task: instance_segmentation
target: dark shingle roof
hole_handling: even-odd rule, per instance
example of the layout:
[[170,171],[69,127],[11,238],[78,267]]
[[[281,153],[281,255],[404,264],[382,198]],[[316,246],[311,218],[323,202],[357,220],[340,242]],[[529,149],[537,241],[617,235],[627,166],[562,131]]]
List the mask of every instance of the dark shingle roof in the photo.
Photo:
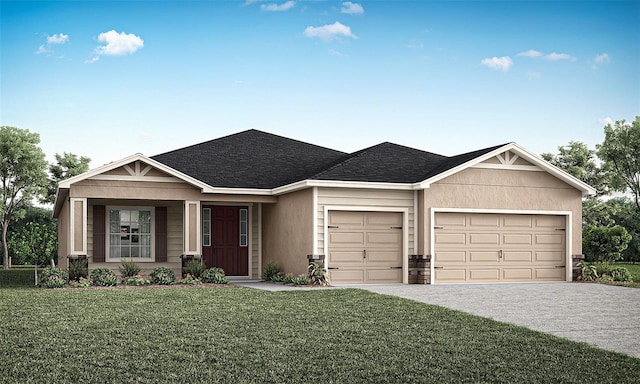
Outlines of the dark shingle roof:
[[322,180],[398,183],[411,183],[420,182],[449,170],[503,146],[495,146],[451,157],[444,156],[408,147],[386,142],[349,154],[253,129],[157,155],[151,158],[214,187],[271,189],[307,179]]
[[180,149],[153,156],[153,159],[215,187],[270,189],[305,179],[327,168],[346,156],[346,153],[252,129]]
[[321,180],[359,181],[367,182],[411,183],[422,180],[416,180],[427,171],[442,162],[447,157],[391,143],[386,142],[354,153],[338,164],[312,177],[312,179]]

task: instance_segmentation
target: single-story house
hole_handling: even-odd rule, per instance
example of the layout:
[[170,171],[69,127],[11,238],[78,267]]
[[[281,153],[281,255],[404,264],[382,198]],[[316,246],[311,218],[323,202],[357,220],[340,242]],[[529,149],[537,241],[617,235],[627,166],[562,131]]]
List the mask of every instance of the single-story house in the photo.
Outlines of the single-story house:
[[185,258],[202,258],[207,266],[222,267],[230,278],[260,279],[263,264],[274,260],[284,272],[306,273],[309,257],[323,261],[333,284],[366,283],[407,283],[418,278],[427,283],[524,282],[569,281],[581,251],[582,197],[596,193],[594,189],[516,144],[508,143],[450,157],[386,142],[352,153],[347,153],[255,130],[249,130],[150,157],[138,153],[60,182],[54,209],[59,228],[59,264],[65,268],[70,258],[87,257],[89,268],[107,267],[117,272],[122,259],[135,260],[147,271],[162,265],[180,273]]

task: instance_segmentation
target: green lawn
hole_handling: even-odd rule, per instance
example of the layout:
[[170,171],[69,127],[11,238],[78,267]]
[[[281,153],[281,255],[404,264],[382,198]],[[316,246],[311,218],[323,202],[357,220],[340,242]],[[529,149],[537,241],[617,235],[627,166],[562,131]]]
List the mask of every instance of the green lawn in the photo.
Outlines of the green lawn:
[[379,382],[397,383],[424,382],[585,383],[640,383],[640,360],[525,329],[438,307],[354,289],[280,292],[272,293],[237,287],[224,288],[199,288],[82,290],[0,289],[0,383],[131,383],[192,382],[215,383],[289,383],[293,382],[344,383]]
[[616,263],[623,266],[627,268],[632,275],[633,281],[635,282],[639,282],[640,284],[640,264],[624,263]]

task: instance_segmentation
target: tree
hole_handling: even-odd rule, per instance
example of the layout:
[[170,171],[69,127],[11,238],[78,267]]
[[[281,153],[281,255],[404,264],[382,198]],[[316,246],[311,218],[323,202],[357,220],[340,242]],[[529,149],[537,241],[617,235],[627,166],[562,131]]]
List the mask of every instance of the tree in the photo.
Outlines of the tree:
[[[16,235],[25,232],[27,224],[34,222],[46,226],[52,233],[57,234],[57,220],[52,217],[52,209],[31,205],[27,205],[18,217],[14,218],[10,225],[8,240],[8,251],[13,265],[22,265],[31,262],[20,251],[16,244]],[[54,263],[57,263],[57,252],[55,252],[53,256]]]
[[55,154],[56,163],[49,164],[49,173],[50,175],[46,189],[46,193],[41,200],[42,203],[49,204],[54,204],[58,185],[60,181],[73,177],[88,171],[91,158],[83,156],[79,157],[75,154],[64,152],[63,155]]
[[38,145],[40,141],[39,135],[30,131],[3,125],[0,129],[0,181],[2,188],[2,198],[0,202],[0,228],[2,232],[3,256],[3,268],[7,270],[10,266],[7,243],[7,233],[10,222],[22,207],[28,202],[41,193],[46,184],[46,166],[45,155]]
[[613,127],[609,124],[604,128],[605,138],[602,144],[597,146],[597,154],[604,161],[605,165],[612,169],[611,186],[612,189],[623,193],[630,192],[633,196],[636,206],[640,211],[640,116],[637,116],[634,122],[628,123],[624,120],[616,121]]
[[631,236],[624,227],[617,225],[612,227],[604,226],[588,226],[583,229],[583,248],[589,260],[600,261],[614,261],[618,260],[622,257],[622,253],[628,246],[631,240]]
[[559,154],[555,155],[550,153],[543,153],[541,156],[548,162],[593,187],[597,190],[597,196],[600,196],[609,194],[609,188],[608,184],[610,173],[606,167],[599,166],[596,160],[596,151],[589,149],[587,145],[579,141],[570,141],[567,145],[558,147]]
[[33,221],[26,224],[20,231],[12,233],[9,241],[18,254],[25,260],[32,263],[35,266],[34,273],[35,286],[38,284],[38,266],[46,262],[53,264],[54,255],[57,253],[58,244],[56,231],[47,225]]

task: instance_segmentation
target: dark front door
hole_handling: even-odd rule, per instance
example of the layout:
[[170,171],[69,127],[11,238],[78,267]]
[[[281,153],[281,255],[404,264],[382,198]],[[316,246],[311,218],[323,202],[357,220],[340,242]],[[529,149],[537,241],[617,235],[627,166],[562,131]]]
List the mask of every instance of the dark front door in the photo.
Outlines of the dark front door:
[[203,258],[207,267],[218,267],[223,269],[228,276],[248,276],[248,209],[244,207],[220,206],[203,206],[202,219],[203,237]]

